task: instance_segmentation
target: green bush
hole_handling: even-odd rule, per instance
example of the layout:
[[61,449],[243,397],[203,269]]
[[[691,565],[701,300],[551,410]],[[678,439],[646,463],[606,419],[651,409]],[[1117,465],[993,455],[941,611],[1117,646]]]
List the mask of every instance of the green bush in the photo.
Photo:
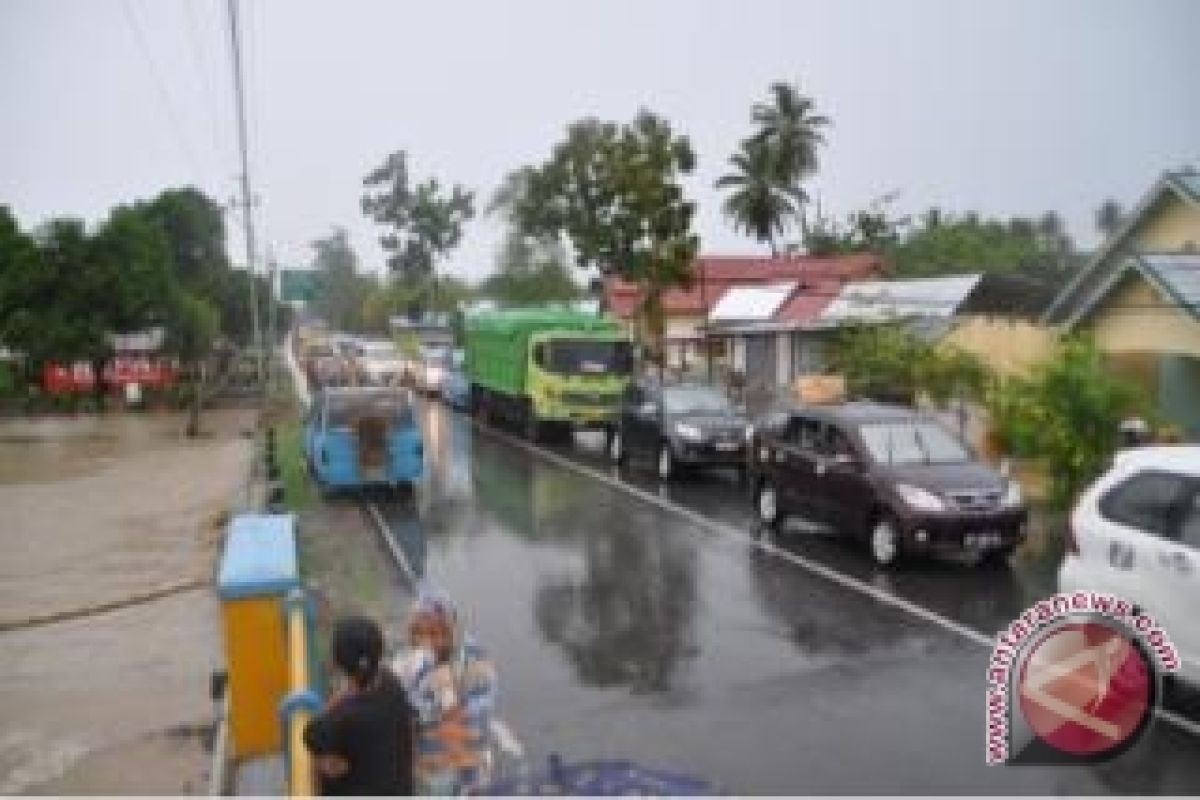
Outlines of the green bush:
[[1058,356],[1038,368],[1029,378],[1010,378],[992,387],[984,399],[1003,447],[1013,455],[1043,460],[1051,479],[1051,502],[1059,508],[1067,506],[1083,486],[1101,472],[1118,446],[1118,427],[1121,420],[1132,414],[1146,414],[1149,403],[1144,394],[1136,385],[1109,374],[1095,345],[1085,337],[1065,340]]
[[836,339],[830,353],[831,367],[845,376],[849,391],[854,395],[912,403],[919,394],[926,393],[935,404],[944,405],[953,398],[973,399],[981,396],[991,376],[984,365],[973,355],[956,349],[935,346],[900,327],[887,325],[847,329]]

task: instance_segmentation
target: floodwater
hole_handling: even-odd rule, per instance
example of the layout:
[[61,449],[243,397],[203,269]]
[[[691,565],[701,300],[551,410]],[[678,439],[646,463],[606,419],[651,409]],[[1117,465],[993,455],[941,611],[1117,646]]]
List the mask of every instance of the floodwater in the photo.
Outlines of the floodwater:
[[221,533],[227,512],[242,503],[253,443],[242,435],[254,425],[253,411],[223,410],[205,415],[206,436],[190,441],[181,435],[185,421],[174,413],[86,415],[0,421],[0,620],[0,793],[203,793],[208,760],[199,734],[215,715],[208,693],[209,674],[222,663],[218,605],[212,587]]

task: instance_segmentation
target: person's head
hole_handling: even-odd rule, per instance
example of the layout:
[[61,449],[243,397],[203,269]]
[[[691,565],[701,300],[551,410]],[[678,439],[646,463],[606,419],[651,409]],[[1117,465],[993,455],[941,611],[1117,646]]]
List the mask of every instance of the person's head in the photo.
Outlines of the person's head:
[[451,658],[455,645],[456,636],[457,616],[453,606],[446,596],[432,592],[423,592],[414,603],[409,622],[409,637],[411,646],[428,648],[433,652],[438,661],[446,661]]
[[383,636],[379,625],[372,619],[361,616],[350,616],[340,619],[334,626],[332,641],[332,652],[334,663],[358,685],[362,686],[370,683],[377,675],[383,654]]

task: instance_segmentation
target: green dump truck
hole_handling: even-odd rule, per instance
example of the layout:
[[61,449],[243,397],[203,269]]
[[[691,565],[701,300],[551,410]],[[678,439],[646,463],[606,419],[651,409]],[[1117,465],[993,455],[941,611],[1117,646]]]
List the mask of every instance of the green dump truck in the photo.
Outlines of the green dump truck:
[[477,417],[490,421],[506,421],[520,427],[530,439],[537,440],[551,432],[568,432],[579,427],[609,430],[633,369],[633,343],[614,320],[580,312],[548,309],[516,309],[482,313],[468,318],[466,326],[466,371],[471,393],[471,407]]

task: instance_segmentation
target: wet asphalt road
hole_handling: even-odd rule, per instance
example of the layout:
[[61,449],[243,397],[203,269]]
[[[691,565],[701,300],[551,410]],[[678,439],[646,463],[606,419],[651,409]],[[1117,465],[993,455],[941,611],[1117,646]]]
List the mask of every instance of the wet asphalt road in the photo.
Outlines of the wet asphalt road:
[[[1117,761],[1095,767],[986,767],[983,746],[985,648],[951,630],[834,582],[756,543],[749,500],[732,475],[696,475],[664,488],[638,465],[616,472],[605,463],[597,436],[545,448],[583,467],[642,489],[668,502],[655,503],[532,452],[506,434],[477,430],[466,417],[430,404],[424,415],[428,474],[412,497],[379,506],[416,572],[450,591],[501,669],[501,713],[533,755],[558,751],[570,759],[624,758],[709,779],[723,790],[739,793],[964,793],[1200,793],[1200,738],[1163,723]],[[891,593],[989,636],[1053,587],[1053,564],[988,571],[950,563],[917,564],[895,574],[878,573],[860,550],[825,535],[795,530],[776,540],[780,548]],[[673,504],[729,526],[717,531],[672,508]]]

